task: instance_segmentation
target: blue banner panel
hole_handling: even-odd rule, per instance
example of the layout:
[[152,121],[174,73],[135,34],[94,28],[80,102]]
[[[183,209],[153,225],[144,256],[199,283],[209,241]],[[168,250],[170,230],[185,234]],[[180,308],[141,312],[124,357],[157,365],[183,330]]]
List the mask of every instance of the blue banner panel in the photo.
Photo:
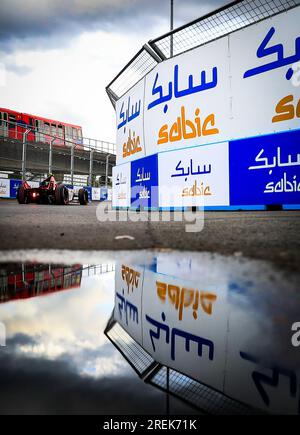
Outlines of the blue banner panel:
[[131,162],[131,206],[136,207],[158,207],[158,158],[156,154],[137,160]]
[[87,190],[88,194],[88,199],[90,203],[92,200],[92,187],[90,186],[85,186],[83,187]]
[[293,131],[233,141],[229,142],[230,184],[230,205],[241,205],[246,204],[257,205],[280,204],[300,204],[300,130]]
[[16,198],[17,194],[18,187],[22,184],[22,180],[11,179],[10,182],[10,197],[12,198]]

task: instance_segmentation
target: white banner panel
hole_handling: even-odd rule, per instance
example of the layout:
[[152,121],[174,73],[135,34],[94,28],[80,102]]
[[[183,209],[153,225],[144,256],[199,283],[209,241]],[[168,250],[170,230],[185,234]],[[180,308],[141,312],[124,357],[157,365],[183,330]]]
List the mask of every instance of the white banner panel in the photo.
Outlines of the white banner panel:
[[116,142],[117,146],[117,164],[119,164],[141,158],[145,156],[143,120],[144,85],[145,81],[144,78],[122,97],[116,102],[116,112],[117,134]]
[[219,40],[203,46],[159,64],[146,78],[144,119],[145,123],[145,139],[147,156],[161,151],[193,146],[226,140],[229,135],[229,127],[228,122],[230,111],[228,46],[226,37]]
[[38,188],[40,186],[40,182],[36,181],[28,181],[28,185],[29,184],[31,188]]
[[113,174],[112,181],[113,185],[112,204],[113,207],[129,207],[131,199],[130,189],[131,185],[131,163],[126,163],[112,168],[112,176]]
[[300,122],[300,8],[296,8],[288,12],[279,15],[229,35],[230,56],[232,80],[232,103],[233,113],[231,138],[240,138],[299,128]]
[[164,207],[175,206],[173,207],[192,206],[206,206],[229,205],[229,182],[228,143],[224,142],[207,146],[203,146],[175,151],[161,153],[158,157],[159,185],[159,206]]
[[114,319],[127,331],[129,335],[139,343],[142,344],[142,293],[143,289],[144,267],[128,264],[125,262],[119,262],[116,264],[115,279],[115,298]]
[[10,180],[8,179],[0,179],[0,197],[9,198],[10,196]]

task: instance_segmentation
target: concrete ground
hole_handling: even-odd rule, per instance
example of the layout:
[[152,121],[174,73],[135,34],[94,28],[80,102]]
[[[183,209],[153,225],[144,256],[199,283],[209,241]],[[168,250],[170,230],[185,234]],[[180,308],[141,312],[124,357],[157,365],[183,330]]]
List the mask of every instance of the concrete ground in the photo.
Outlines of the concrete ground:
[[[204,217],[204,229],[199,232],[185,232],[187,222],[168,221],[164,222],[150,222],[153,214],[145,212],[138,213],[130,212],[128,217],[144,220],[139,222],[127,221],[99,221],[96,216],[104,213],[104,208],[109,205],[104,203],[99,204],[93,203],[85,207],[75,204],[67,206],[27,205],[20,205],[14,200],[0,200],[0,250],[19,249],[72,249],[89,250],[150,249],[158,248],[197,251],[206,251],[228,255],[243,255],[253,258],[269,260],[281,268],[292,270],[299,270],[300,237],[300,211],[293,211],[221,212],[205,212]],[[113,220],[114,212],[110,209],[105,216]],[[167,218],[167,211],[159,214],[160,219]],[[196,217],[201,223],[201,212],[197,212]],[[171,213],[172,219],[179,216],[178,212]],[[120,213],[120,217],[126,219],[126,211]],[[128,238],[115,239],[120,236],[131,236]]]

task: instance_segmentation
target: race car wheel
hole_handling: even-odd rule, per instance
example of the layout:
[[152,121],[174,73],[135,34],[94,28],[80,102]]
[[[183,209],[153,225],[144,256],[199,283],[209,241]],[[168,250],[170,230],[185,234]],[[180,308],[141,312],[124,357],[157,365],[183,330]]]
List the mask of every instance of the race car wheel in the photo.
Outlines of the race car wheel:
[[69,200],[69,196],[67,187],[63,185],[58,185],[55,190],[55,201],[57,205],[64,205],[68,204]]
[[26,204],[28,201],[26,190],[23,185],[20,185],[17,191],[17,199],[19,204]]
[[78,198],[80,205],[87,205],[89,201],[88,198],[88,191],[86,189],[82,188],[78,190]]

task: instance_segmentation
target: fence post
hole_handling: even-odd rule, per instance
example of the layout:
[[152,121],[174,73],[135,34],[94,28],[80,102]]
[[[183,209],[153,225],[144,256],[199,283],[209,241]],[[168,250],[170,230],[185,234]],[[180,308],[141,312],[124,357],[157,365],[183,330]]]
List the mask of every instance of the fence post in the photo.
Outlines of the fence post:
[[74,177],[74,148],[75,148],[73,143],[71,146],[71,169],[70,167],[71,173],[71,184],[73,187]]
[[51,174],[52,172],[52,151],[53,153],[52,146],[55,139],[54,137],[50,142],[49,145],[49,156],[48,169],[48,173]]
[[107,189],[108,186],[108,166],[109,158],[111,154],[107,154],[106,159],[106,166],[105,181],[105,185]]
[[28,133],[32,130],[27,128],[25,132],[23,132],[22,155],[22,180],[25,180],[26,176],[26,152],[27,150],[26,141]]
[[90,151],[90,157],[89,174],[89,185],[92,186],[92,182],[93,168],[93,155],[94,151],[92,148]]

